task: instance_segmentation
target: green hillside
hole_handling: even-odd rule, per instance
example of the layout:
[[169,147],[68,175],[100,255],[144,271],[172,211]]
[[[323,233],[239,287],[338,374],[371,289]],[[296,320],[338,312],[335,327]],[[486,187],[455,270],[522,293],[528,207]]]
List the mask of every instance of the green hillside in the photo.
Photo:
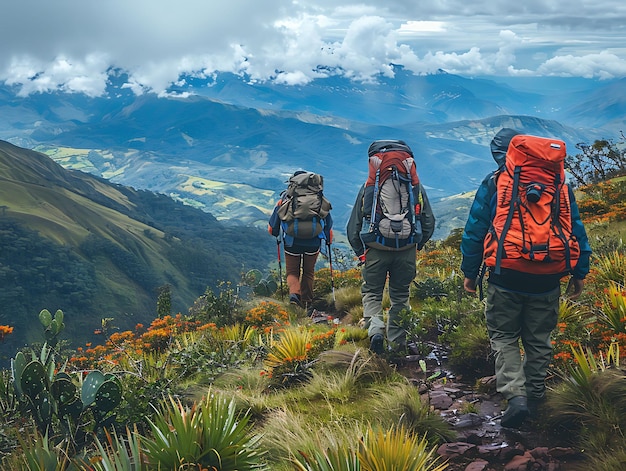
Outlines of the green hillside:
[[171,286],[172,307],[175,312],[185,312],[208,287],[213,287],[220,281],[238,281],[242,271],[252,268],[264,269],[275,255],[275,241],[260,230],[246,227],[228,227],[209,214],[174,201],[169,197],[112,184],[86,173],[65,169],[44,155],[0,141],[0,306],[0,323],[16,326],[10,347],[41,339],[31,338],[30,327],[36,325],[38,312],[43,308],[64,310],[72,330],[67,333],[78,341],[88,341],[94,330],[100,326],[102,318],[114,318],[114,324],[121,329],[131,328],[138,323],[148,323],[155,317],[157,289],[165,285]]

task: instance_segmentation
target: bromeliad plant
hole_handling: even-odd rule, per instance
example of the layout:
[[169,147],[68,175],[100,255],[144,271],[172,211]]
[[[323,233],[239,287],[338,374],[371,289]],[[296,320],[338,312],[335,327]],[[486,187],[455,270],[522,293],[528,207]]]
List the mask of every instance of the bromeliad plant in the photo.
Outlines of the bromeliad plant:
[[326,449],[309,453],[300,453],[300,457],[291,460],[296,470],[301,471],[368,471],[391,470],[416,471],[442,471],[447,468],[447,464],[441,462],[439,458],[435,453],[435,448],[428,449],[429,444],[424,436],[421,440],[402,427],[385,430],[376,430],[369,425],[365,431],[364,437],[357,446],[351,447],[344,444],[337,444]]
[[184,469],[217,469],[225,471],[234,470],[242,471],[267,469],[264,463],[264,453],[258,445],[259,438],[250,434],[248,414],[241,415],[236,412],[236,406],[233,398],[229,401],[224,397],[210,392],[197,404],[187,407],[178,400],[171,397],[164,401],[150,424],[152,431],[151,438],[145,436],[142,440],[151,469],[175,470]]
[[626,335],[626,289],[621,285],[615,282],[609,282],[609,286],[605,291],[605,298],[602,305],[602,309],[598,317],[599,321],[612,330],[615,335]]
[[141,438],[136,427],[132,431],[128,427],[126,430],[126,439],[116,434],[105,430],[105,440],[103,441],[97,438],[95,442],[98,454],[91,458],[92,467],[87,469],[98,471],[148,471],[147,459],[141,445]]
[[368,428],[359,448],[358,457],[363,471],[376,471],[384,469],[394,469],[408,471],[443,471],[449,466],[445,463],[441,463],[436,453],[436,448],[428,449],[429,444],[425,436],[421,439],[415,435],[408,432],[403,426],[384,431]]
[[[554,430],[557,435],[571,437],[577,446],[584,449],[588,458],[593,459],[600,457],[609,449],[615,454],[626,454],[624,439],[626,435],[626,376],[619,366],[619,344],[613,343],[607,350],[596,358],[590,348],[572,347],[572,353],[576,363],[569,366],[567,371],[561,373],[562,381],[552,388],[546,402],[548,414],[545,418],[545,424],[548,430]],[[592,469],[601,469],[595,465]]]
[[282,332],[278,340],[271,339],[270,350],[264,362],[265,372],[276,384],[283,386],[288,386],[308,381],[311,377],[310,365],[311,365],[308,353],[311,348],[312,334],[309,330],[302,328],[292,328]]

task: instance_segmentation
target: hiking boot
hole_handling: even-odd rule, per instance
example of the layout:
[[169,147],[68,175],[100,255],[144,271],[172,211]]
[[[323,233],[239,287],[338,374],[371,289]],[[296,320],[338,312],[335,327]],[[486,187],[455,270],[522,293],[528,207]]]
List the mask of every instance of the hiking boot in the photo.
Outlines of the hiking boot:
[[299,295],[295,293],[291,293],[290,296],[289,300],[290,304],[297,305],[295,306],[301,307],[301,304],[300,295]]
[[508,401],[508,405],[501,419],[501,426],[509,428],[519,428],[523,422],[529,415],[529,411],[526,396],[515,396]]
[[382,354],[384,349],[384,339],[382,334],[374,334],[370,339],[370,351],[376,354]]
[[530,418],[536,419],[540,415],[543,405],[545,401],[545,396],[540,397],[527,397],[527,405],[529,412]]

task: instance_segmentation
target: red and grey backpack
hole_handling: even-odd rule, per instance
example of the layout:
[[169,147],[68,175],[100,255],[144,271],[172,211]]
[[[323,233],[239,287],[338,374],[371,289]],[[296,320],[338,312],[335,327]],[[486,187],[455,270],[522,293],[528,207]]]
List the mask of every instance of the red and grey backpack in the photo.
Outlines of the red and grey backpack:
[[365,246],[392,251],[405,250],[420,242],[422,235],[420,216],[422,203],[418,177],[412,151],[404,141],[396,140],[379,140],[372,143],[368,149],[369,167],[368,179],[364,189],[363,212],[364,216],[360,237]]

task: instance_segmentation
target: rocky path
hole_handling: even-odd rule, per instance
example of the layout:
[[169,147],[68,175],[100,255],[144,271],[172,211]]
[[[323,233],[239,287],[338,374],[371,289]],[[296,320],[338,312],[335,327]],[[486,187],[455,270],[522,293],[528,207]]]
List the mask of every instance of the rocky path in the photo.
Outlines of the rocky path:
[[[479,379],[480,387],[456,381],[452,375],[430,382],[424,382],[424,373],[418,362],[407,357],[407,361],[398,363],[398,371],[414,382],[431,408],[438,412],[455,429],[457,437],[455,442],[442,444],[438,449],[438,454],[449,462],[448,471],[559,471],[579,469],[582,462],[582,455],[574,449],[556,444],[554,438],[545,437],[532,423],[524,424],[519,431],[500,427],[500,418],[504,402],[502,396],[495,392],[495,377],[490,377]],[[476,392],[477,388],[486,392]]]

